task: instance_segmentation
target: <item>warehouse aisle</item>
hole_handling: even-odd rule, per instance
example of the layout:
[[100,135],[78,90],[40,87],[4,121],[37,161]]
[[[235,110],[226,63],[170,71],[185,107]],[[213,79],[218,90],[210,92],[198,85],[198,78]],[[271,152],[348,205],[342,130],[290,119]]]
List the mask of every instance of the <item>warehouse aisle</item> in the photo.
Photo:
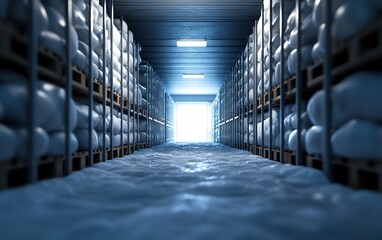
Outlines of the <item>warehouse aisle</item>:
[[255,156],[247,152],[212,143],[195,144],[168,144],[140,151],[132,155],[102,163],[75,173],[64,179],[54,179],[0,193],[0,234],[3,239],[176,239],[382,239],[382,225],[380,221],[382,214],[382,194],[363,191],[355,191],[339,185],[329,184],[321,172],[311,169],[282,164]]

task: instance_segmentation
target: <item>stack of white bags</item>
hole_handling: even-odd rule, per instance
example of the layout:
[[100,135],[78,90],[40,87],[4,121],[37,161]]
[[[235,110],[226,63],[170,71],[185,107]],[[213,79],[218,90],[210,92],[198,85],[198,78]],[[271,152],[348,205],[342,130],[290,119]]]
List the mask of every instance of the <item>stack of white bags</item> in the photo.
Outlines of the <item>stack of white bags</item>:
[[253,38],[253,34],[249,36],[249,39],[248,46],[246,46],[244,53],[244,80],[245,84],[244,89],[244,96],[245,96],[244,100],[244,104],[246,105],[253,102],[254,95],[253,90],[254,74],[253,57],[253,47],[254,43]]
[[[140,59],[138,54],[138,59],[133,57],[134,52],[139,50],[134,48],[134,43],[133,34],[127,30],[127,25],[123,21],[123,32],[121,33],[121,22],[116,19],[113,27],[113,42],[111,42],[110,16],[106,16],[107,27],[106,32],[106,76],[104,81],[103,78],[103,9],[96,0],[92,0],[93,8],[93,30],[92,39],[94,51],[92,53],[92,70],[94,78],[110,87],[111,81],[110,82],[111,71],[113,71],[113,90],[120,94],[122,90],[125,97],[129,96],[130,101],[133,101],[133,95],[138,96],[135,102],[140,105],[142,95],[136,83],[133,91],[133,84],[137,79],[133,78],[134,66],[138,66]],[[39,41],[44,46],[60,57],[64,57],[66,48],[65,31],[66,26],[65,17],[65,2],[53,0],[37,0],[37,28],[40,34]],[[73,0],[73,17],[71,29],[70,50],[73,57],[72,62],[76,65],[83,71],[88,74],[89,35],[88,22],[88,6],[89,1],[79,0]],[[28,1],[18,0],[3,3],[8,11],[7,17],[17,26],[23,29],[27,24]],[[111,45],[113,45],[113,52],[111,52]],[[121,35],[122,33],[123,41],[121,41]],[[121,54],[121,46],[123,50]],[[128,93],[128,86],[130,90]]]
[[[382,12],[382,2],[379,0],[366,0],[362,1],[354,0],[332,0],[332,25],[331,38],[333,42],[333,45],[337,45],[342,42],[356,36],[361,31],[377,20]],[[314,27],[319,29],[317,41],[314,46],[312,52],[312,57],[315,62],[323,60],[325,53],[325,16],[324,1],[320,0],[315,0],[312,18]]]
[[[298,117],[295,103],[291,105],[287,105],[285,109],[285,113],[286,117],[285,117],[283,122],[285,131],[284,134],[284,144],[286,150],[297,151],[298,140],[297,127],[297,123]],[[304,141],[306,130],[312,126],[311,121],[306,111],[307,102],[301,102],[302,111],[300,119],[301,123],[301,143],[302,151],[306,152],[305,147],[305,141]],[[276,146],[279,147],[281,146],[281,139],[277,139]]]
[[[334,154],[343,157],[382,160],[382,126],[382,110],[380,90],[382,87],[382,72],[359,72],[348,77],[332,88],[332,131],[331,142]],[[324,110],[324,91],[319,91],[310,99],[307,112],[314,125],[306,132],[305,139],[307,152],[311,154],[323,154],[323,142]]]
[[[29,120],[28,111],[28,100],[27,79],[20,75],[2,70],[0,74],[0,161],[4,161],[19,158],[24,158],[28,157],[27,148],[26,149],[28,136],[26,128]],[[37,84],[36,101],[36,126],[35,133],[36,139],[34,148],[36,152],[36,157],[41,157],[46,155],[53,156],[63,155],[65,150],[65,120],[64,116],[65,104],[65,89],[40,80]],[[69,121],[70,131],[73,132],[77,124],[77,113],[74,101],[70,99],[70,117]],[[71,133],[70,138],[70,152],[73,153],[77,151],[79,146],[75,133]]]
[[[259,80],[257,84],[257,92],[260,97],[263,90],[262,85],[264,82],[264,91],[269,91],[271,70],[272,72],[272,87],[280,83],[281,79],[277,74],[279,74],[280,66],[280,46],[279,23],[279,1],[276,0],[272,2],[272,8],[270,5],[269,1],[264,1],[264,8],[265,16],[261,15],[257,25],[257,48],[256,46],[257,56],[256,73]],[[290,30],[285,33],[285,60],[287,60],[292,49],[289,45]],[[294,7],[294,1],[284,1],[285,7],[285,16],[288,16]],[[288,27],[293,29],[294,18],[288,22]],[[263,34],[262,36],[263,28],[262,22],[264,21],[264,48],[262,48]],[[272,54],[272,66],[270,66],[270,51]],[[285,76],[289,76],[289,72],[286,66]],[[272,22],[272,36],[270,36],[270,25]],[[270,13],[272,10],[272,21],[270,18]],[[270,49],[270,42],[272,42],[272,49]],[[264,74],[264,78],[262,78],[262,73]]]
[[[125,98],[129,95],[129,101],[139,105],[142,105],[142,94],[138,84],[138,79],[133,77],[134,69],[138,67],[140,60],[139,54],[135,53],[133,34],[127,30],[127,24],[123,22],[123,32],[119,20],[115,21],[113,28],[113,43],[110,39],[110,17],[106,16],[107,25],[106,34],[106,77],[103,81],[103,9],[96,0],[92,0],[93,8],[93,30],[92,39],[94,50],[92,54],[92,76],[100,82],[110,86],[111,71],[113,71],[113,90],[120,94],[122,90]],[[28,117],[27,112],[28,101],[27,86],[27,79],[14,73],[3,70],[0,73],[0,148],[1,154],[0,161],[27,157],[27,133],[26,129]],[[37,157],[63,155],[65,143],[65,122],[64,118],[65,100],[65,93],[64,88],[39,80],[36,94],[37,100],[36,119],[37,123],[35,148]],[[44,46],[58,56],[64,58],[66,50],[65,30],[66,26],[65,17],[65,1],[45,0],[37,0],[35,12],[37,19],[36,27],[39,34],[39,43]],[[88,22],[89,1],[79,0],[74,0],[73,4],[70,46],[73,64],[79,67],[84,73],[88,74],[89,35]],[[88,139],[88,123],[89,115],[88,99],[71,99],[70,126],[70,153],[89,150]],[[130,133],[130,144],[139,142],[139,138],[137,121],[131,117],[124,115],[122,127],[121,124],[121,113],[115,110],[111,114],[110,107],[106,107],[106,146],[110,147],[110,139],[113,139],[113,146],[119,146],[123,137],[123,144],[128,144],[128,134]],[[29,1],[19,0],[9,1],[1,1],[0,18],[7,19],[20,29],[25,31],[28,24],[28,9]],[[95,102],[92,115],[93,128],[93,149],[101,148],[103,144],[103,130],[102,105]],[[109,126],[113,117],[113,129]],[[139,58],[133,58],[134,53]],[[121,126],[124,133],[121,135]],[[113,44],[113,51],[110,50]]]

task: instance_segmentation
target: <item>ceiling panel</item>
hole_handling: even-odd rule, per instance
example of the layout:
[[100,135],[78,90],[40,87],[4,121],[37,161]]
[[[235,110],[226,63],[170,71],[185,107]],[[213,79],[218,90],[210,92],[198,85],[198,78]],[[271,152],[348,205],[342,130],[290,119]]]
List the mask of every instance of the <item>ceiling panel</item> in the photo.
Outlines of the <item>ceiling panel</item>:
[[[130,29],[134,34],[134,38],[139,42],[142,48],[141,55],[142,59],[149,62],[161,78],[170,94],[175,95],[216,95],[225,78],[245,47],[248,37],[252,32],[254,22],[260,15],[260,0],[239,0],[235,1],[219,0],[115,0],[115,17],[123,15]],[[181,38],[200,38],[207,39],[209,45],[205,48],[176,48],[176,40]],[[188,80],[182,79],[182,73],[204,73],[206,78],[197,80]]]

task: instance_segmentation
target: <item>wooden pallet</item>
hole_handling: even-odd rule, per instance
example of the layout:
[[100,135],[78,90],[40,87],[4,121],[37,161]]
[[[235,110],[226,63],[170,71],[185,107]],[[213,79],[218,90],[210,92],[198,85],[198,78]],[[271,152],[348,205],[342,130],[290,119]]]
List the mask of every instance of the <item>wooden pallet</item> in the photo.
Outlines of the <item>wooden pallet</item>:
[[[346,185],[351,187],[378,191],[382,191],[382,162],[341,158],[332,158],[332,178],[334,182]],[[322,155],[312,155],[304,154],[302,160],[304,166],[321,170],[323,169]],[[284,151],[284,155],[285,163],[289,164],[296,165],[296,153],[291,151]],[[281,158],[281,153],[279,149],[273,147],[272,152],[272,159],[279,162]],[[264,150],[264,154],[263,154],[260,146],[256,147],[258,155],[268,158],[269,149],[265,146]],[[252,153],[253,151],[253,147],[251,144],[249,148]]]
[[303,164],[304,165],[308,167],[314,168],[319,170],[323,170],[322,158],[321,156],[317,154],[311,155],[306,154],[304,157]]
[[[14,26],[10,23],[0,19],[0,27],[1,31],[0,38],[0,61],[2,68],[13,70],[23,75],[27,76],[29,63],[28,56],[29,43],[26,35],[19,32],[17,27]],[[63,61],[56,56],[50,51],[42,46],[38,46],[38,74],[41,78],[52,81],[55,83],[63,84]]]
[[114,107],[120,108],[121,107],[120,102],[121,104],[121,97],[118,93],[114,92],[109,88],[111,87],[107,87],[106,92],[106,100],[108,104],[112,104],[110,103],[113,102]]
[[94,80],[93,83],[93,96],[94,100],[99,101],[97,102],[102,102],[103,96],[103,84],[102,84],[96,80]]
[[[0,165],[0,189],[4,189],[8,188],[21,186],[27,184],[27,162],[18,159],[6,162],[2,162]],[[61,156],[57,157],[45,157],[39,160],[38,167],[39,172],[38,177],[39,180],[57,177],[62,177],[64,174],[64,167],[63,169],[64,158]]]
[[280,149],[276,148],[272,148],[272,159],[279,162],[281,161],[281,154]]
[[[280,106],[280,88],[281,88],[280,84],[273,87],[272,92],[272,107],[276,107]],[[269,107],[269,98],[270,96],[268,91],[265,91],[264,94],[264,99],[265,97],[264,104],[264,110],[267,111]],[[257,100],[257,111],[259,112],[261,111],[262,103],[262,98],[260,95]],[[284,101],[289,102],[288,98],[287,97]],[[289,82],[286,82],[285,85],[289,84]],[[295,88],[294,90],[291,91],[295,91]]]
[[73,84],[76,83],[83,88],[87,89],[88,91],[88,78],[87,74],[84,73],[78,66],[74,65],[73,64],[72,71],[72,76]]
[[124,145],[122,148],[123,150],[123,156],[130,154],[129,153],[128,149],[129,151],[129,146]]
[[378,191],[382,191],[382,162],[371,161],[358,159],[334,158],[332,160],[332,177],[333,181],[339,183],[353,187]]
[[128,101],[126,97],[124,97],[123,100],[123,106],[124,110],[126,110],[127,112],[128,108],[128,103],[129,105]]
[[253,102],[248,103],[250,104],[244,106],[244,112],[247,113],[251,113],[253,110],[254,105]]
[[281,92],[281,86],[282,85],[278,84],[274,87],[273,86],[272,92],[273,98],[273,102],[276,102],[280,100]]
[[269,158],[269,156],[270,152],[268,147],[264,147],[264,153],[262,150],[261,146],[258,146],[257,149],[258,155],[263,157],[265,158]]
[[73,171],[79,171],[87,167],[87,163],[89,158],[89,152],[77,152],[73,154],[72,159]]
[[139,114],[144,117],[148,116],[147,115],[147,114],[146,110],[141,107],[139,107]]
[[94,150],[93,155],[93,161],[94,165],[96,163],[102,162],[102,149],[96,149],[98,150]]
[[133,145],[129,145],[130,149],[130,152],[132,155],[135,151],[135,146]]
[[253,152],[254,148],[253,145],[249,145],[249,151],[250,153],[254,153],[254,150]]
[[[0,29],[2,29],[2,33],[0,36],[0,62],[3,68],[13,70],[27,77],[29,63],[28,52],[29,45],[27,36],[17,31],[17,29],[10,23],[0,20]],[[60,86],[65,86],[65,65],[63,59],[53,53],[49,50],[42,46],[38,46],[38,77],[51,82]],[[73,94],[88,95],[88,75],[81,70],[78,66],[73,65],[72,70],[72,76]],[[93,92],[95,100],[102,101],[102,85],[94,79],[93,84]],[[120,105],[118,101],[119,95],[115,94],[114,98],[115,100],[114,105],[119,108]],[[110,98],[108,102],[110,105]]]
[[121,153],[121,149],[123,148],[119,147],[114,147],[113,150],[113,156],[114,158],[118,158],[122,157]]
[[296,154],[294,152],[290,151],[284,151],[284,157],[285,163],[292,164],[292,165],[296,165]]
[[[380,70],[382,62],[382,17],[381,19],[358,35],[336,47],[332,51],[331,55],[333,60],[331,76],[333,84],[337,83],[347,76],[355,72],[362,70]],[[308,87],[313,88],[321,88],[324,76],[324,63],[322,61],[308,68]]]
[[[27,162],[15,159],[15,160],[0,163],[0,189],[3,189],[20,186],[27,184]],[[65,176],[64,168],[66,159],[62,156],[48,157],[49,156],[40,158],[38,165],[39,173],[38,178],[39,180]],[[89,159],[90,155],[88,151],[84,151],[80,152],[77,152],[72,155],[72,161],[73,171],[79,171],[89,166]],[[106,159],[111,161],[111,152],[113,151],[114,159],[128,154],[128,148],[133,153],[136,146],[130,145],[131,146],[114,147],[112,151],[110,147],[106,149]],[[94,164],[102,162],[103,150],[101,149],[93,150],[93,162]],[[146,148],[146,144],[142,142],[141,149]],[[123,148],[123,153],[121,152]]]
[[[111,149],[110,147],[106,149],[106,160],[110,160],[114,159],[115,158],[119,158],[121,155],[121,147],[113,147],[113,149]],[[113,153],[113,159],[112,157],[112,152]]]

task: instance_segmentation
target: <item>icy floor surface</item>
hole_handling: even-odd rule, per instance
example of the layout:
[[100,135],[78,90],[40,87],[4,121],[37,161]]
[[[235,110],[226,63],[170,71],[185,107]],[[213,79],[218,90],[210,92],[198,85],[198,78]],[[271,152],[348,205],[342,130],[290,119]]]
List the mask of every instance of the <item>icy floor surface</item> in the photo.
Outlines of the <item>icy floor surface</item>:
[[146,239],[269,239],[382,239],[382,194],[365,191],[355,191],[345,187],[328,183],[327,179],[317,170],[281,164],[252,155],[247,152],[226,147],[218,144],[169,144],[140,151],[135,154],[96,165],[73,174],[66,178],[49,180],[33,185],[0,193],[0,239],[18,239]]

